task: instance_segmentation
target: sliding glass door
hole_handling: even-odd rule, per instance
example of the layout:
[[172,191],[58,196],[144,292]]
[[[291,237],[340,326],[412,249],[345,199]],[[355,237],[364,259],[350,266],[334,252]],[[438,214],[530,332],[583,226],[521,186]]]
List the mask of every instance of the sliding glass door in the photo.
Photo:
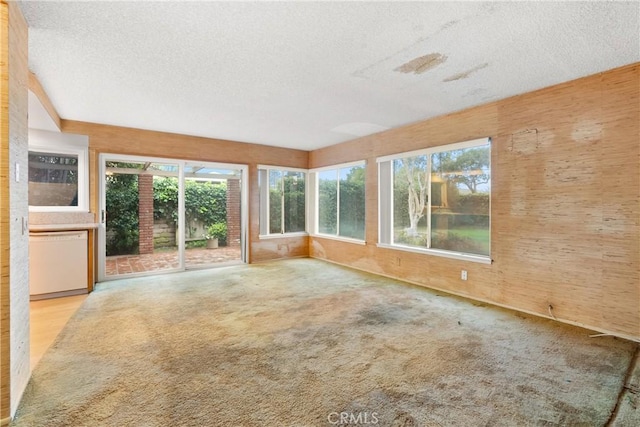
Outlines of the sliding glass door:
[[184,172],[185,218],[184,238],[185,242],[185,268],[200,268],[218,265],[242,262],[241,237],[241,228],[242,211],[241,207],[243,176],[242,169],[225,167],[209,163],[186,163]]
[[[175,225],[179,219],[178,199],[179,191],[178,164],[167,162],[106,159],[105,163],[103,216],[105,261],[104,272],[105,278],[121,275],[149,272],[159,272],[180,269],[179,249],[175,234]],[[162,198],[162,206],[156,210],[159,198]]]
[[246,166],[209,163],[194,163],[170,159],[148,158],[103,154],[100,159],[101,169],[100,217],[99,228],[98,280],[102,281],[125,276],[154,274],[191,268],[201,268],[224,264],[244,262],[245,258],[246,198],[245,182]]

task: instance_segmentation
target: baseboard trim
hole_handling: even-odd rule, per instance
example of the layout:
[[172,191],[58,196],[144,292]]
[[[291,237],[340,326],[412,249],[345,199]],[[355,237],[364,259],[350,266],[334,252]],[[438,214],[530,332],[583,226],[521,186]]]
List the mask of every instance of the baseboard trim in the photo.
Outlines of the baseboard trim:
[[[249,264],[261,264],[280,261],[284,261],[292,259],[311,258],[310,256],[306,255],[300,255],[296,256],[282,257],[279,258],[267,259],[257,261],[253,261]],[[322,261],[321,257],[316,259],[321,259]]]
[[8,418],[1,419],[0,422],[0,426],[9,426],[9,425],[11,421],[11,417],[6,417]]
[[551,320],[592,331],[599,332],[598,336],[612,336],[634,342],[640,343],[640,338],[635,336],[614,332],[577,322],[556,317],[552,317],[547,315],[532,311],[514,307],[509,305],[499,303],[489,300],[475,297],[445,289],[429,286],[418,282],[396,277],[386,274],[370,271],[324,258],[310,256],[310,258],[316,259],[367,273],[376,275],[428,289],[453,295],[458,297],[480,302],[518,312],[529,314],[534,316]]
[[86,294],[89,292],[86,288],[82,288],[78,289],[57,292],[42,294],[38,294],[30,295],[30,301],[35,301],[47,299],[57,298],[71,296]]

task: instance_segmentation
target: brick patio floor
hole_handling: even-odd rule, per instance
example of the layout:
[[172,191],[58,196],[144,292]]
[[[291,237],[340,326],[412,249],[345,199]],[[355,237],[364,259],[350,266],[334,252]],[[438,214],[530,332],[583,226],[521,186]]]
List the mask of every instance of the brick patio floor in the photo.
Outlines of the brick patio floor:
[[[178,268],[178,252],[177,251],[165,251],[142,255],[129,255],[109,256],[106,260],[106,275],[111,276],[115,275],[154,271],[159,271],[169,269]],[[236,261],[240,262],[241,258],[241,254],[240,247],[220,247],[216,249],[193,248],[185,250],[185,262],[187,267],[205,266]]]

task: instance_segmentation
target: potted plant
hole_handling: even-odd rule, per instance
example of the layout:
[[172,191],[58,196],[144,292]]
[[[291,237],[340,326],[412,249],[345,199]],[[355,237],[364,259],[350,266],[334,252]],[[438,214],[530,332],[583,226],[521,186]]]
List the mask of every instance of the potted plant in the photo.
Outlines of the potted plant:
[[220,240],[225,240],[227,233],[227,228],[226,223],[217,223],[210,225],[207,229],[207,234],[204,236],[207,241],[207,248],[210,249],[217,248]]

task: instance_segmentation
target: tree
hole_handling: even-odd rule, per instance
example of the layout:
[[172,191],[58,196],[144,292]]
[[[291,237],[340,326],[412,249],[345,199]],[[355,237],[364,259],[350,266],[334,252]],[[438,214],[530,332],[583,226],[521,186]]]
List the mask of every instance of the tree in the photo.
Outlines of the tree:
[[439,173],[443,177],[456,184],[461,184],[468,188],[472,194],[477,193],[479,186],[490,182],[490,175],[488,172],[490,164],[490,151],[488,147],[477,147],[479,148],[464,149],[438,153],[433,155],[433,171]]
[[397,171],[396,178],[401,185],[406,184],[408,214],[410,226],[407,232],[410,235],[416,235],[419,221],[423,217],[427,201],[429,179],[426,162],[426,156],[415,156],[396,160],[396,165]]
[[338,223],[337,217],[338,195],[338,183],[336,179],[337,172],[335,171],[326,172],[334,175],[329,179],[323,179],[321,174],[318,183],[319,188],[318,201],[318,229],[321,233],[332,234],[336,234]]
[[[185,180],[184,190],[185,194],[185,221],[187,225],[197,220],[206,226],[217,223],[226,222],[226,182],[218,182]],[[154,219],[165,219],[173,225],[177,225],[178,219],[178,179],[173,177],[155,177],[153,184],[154,190]],[[187,230],[189,238],[193,230]]]
[[139,236],[138,230],[139,226],[138,209],[138,176],[131,174],[114,174],[106,176],[106,227],[107,231],[106,252],[106,256],[137,253],[138,248]]
[[[304,175],[299,172],[282,171],[271,171],[269,193],[269,216],[270,222],[269,233],[274,234],[286,232],[297,232],[305,230],[305,182]],[[282,228],[284,224],[284,231]]]
[[365,171],[363,166],[353,166],[348,168],[328,170],[318,173],[318,229],[320,233],[364,239],[365,203]]
[[353,166],[349,171],[345,179],[340,179],[340,209],[339,216],[341,236],[350,237],[361,239],[365,239],[365,168],[362,166]]
[[364,166],[353,166],[355,167],[351,167],[346,179],[348,182],[357,183],[364,186],[365,180],[365,170]]
[[297,232],[305,230],[306,213],[305,208],[305,183],[304,174],[285,172],[284,181],[284,222],[285,232]]

